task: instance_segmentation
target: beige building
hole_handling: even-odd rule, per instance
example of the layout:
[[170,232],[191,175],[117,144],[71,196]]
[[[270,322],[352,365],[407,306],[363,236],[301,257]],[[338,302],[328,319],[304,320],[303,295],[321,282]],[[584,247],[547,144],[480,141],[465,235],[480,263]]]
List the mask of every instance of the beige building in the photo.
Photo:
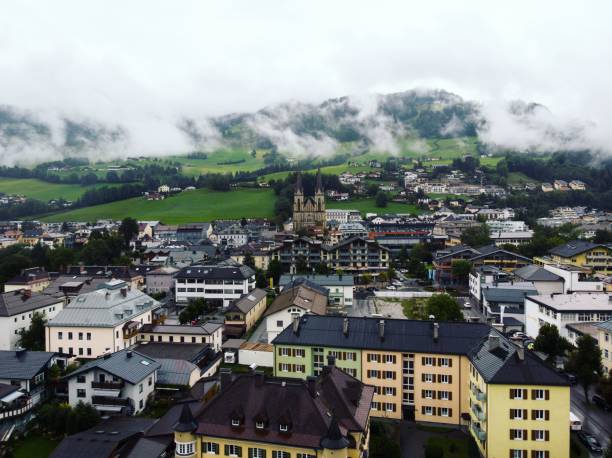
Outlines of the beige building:
[[230,304],[225,314],[225,332],[230,335],[239,336],[248,331],[256,324],[266,310],[267,302],[267,294],[265,290],[259,289],[256,289]]
[[606,372],[610,373],[612,376],[612,319],[598,324],[594,326],[597,328],[597,337],[598,343],[602,353],[602,363]]
[[313,227],[324,228],[326,220],[325,197],[320,170],[317,174],[314,196],[305,197],[302,182],[302,176],[298,173],[294,196],[293,211],[293,228],[295,232]]
[[121,280],[111,280],[98,290],[79,295],[56,316],[47,323],[46,336],[46,351],[67,353],[82,358],[95,358],[109,352],[119,351],[136,343],[139,330],[143,325],[152,323],[154,310],[159,307],[159,303],[147,295]]
[[210,344],[213,349],[217,352],[221,351],[223,328],[223,324],[215,322],[207,322],[206,324],[193,326],[187,325],[146,324],[140,328],[138,341],[141,342],[187,343]]

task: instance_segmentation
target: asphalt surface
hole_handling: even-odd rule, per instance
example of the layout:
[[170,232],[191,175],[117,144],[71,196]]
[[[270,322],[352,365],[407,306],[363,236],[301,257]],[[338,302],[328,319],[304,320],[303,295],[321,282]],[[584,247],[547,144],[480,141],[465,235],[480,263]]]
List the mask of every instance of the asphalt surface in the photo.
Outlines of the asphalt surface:
[[[592,434],[596,437],[605,449],[612,435],[612,412],[607,412],[592,403],[587,404],[582,387],[576,385],[571,387],[571,411],[575,413],[583,422],[583,430]],[[591,454],[593,456],[599,456],[601,455]],[[593,394],[591,390],[589,397]]]

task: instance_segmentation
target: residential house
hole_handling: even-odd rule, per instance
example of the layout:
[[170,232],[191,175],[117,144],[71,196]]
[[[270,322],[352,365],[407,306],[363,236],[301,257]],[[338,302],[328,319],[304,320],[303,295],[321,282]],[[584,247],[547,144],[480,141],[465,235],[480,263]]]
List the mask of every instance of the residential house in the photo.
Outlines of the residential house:
[[179,420],[174,426],[176,455],[193,458],[211,454],[260,458],[267,457],[284,458],[288,457],[311,458],[315,457],[354,458],[367,456],[369,441],[369,406],[372,400],[373,388],[363,384],[332,366],[326,366],[318,378],[304,380],[281,380],[267,377],[259,373],[233,376],[225,371],[221,375],[220,391],[194,416],[192,410],[187,404],[183,405]]
[[597,329],[597,339],[599,347],[602,353],[602,364],[606,373],[612,374],[612,320],[608,320],[606,321],[595,325]]
[[294,274],[292,275],[283,275],[280,277],[279,284],[281,290],[295,286],[305,280],[316,284],[328,290],[328,304],[342,307],[353,305],[354,283],[354,276],[344,274],[332,275],[306,275]]
[[349,209],[326,209],[326,220],[329,224],[329,222],[335,221],[339,223],[346,223],[359,221],[362,219],[361,214],[359,210]]
[[148,294],[161,294],[159,293],[168,294],[174,290],[174,276],[180,271],[176,267],[166,266],[151,270],[146,273],[145,280],[146,290]]
[[529,243],[533,237],[533,231],[514,231],[510,232],[506,231],[490,231],[490,237],[493,242],[496,246],[502,246],[507,244],[517,246]]
[[553,186],[555,190],[560,191],[565,191],[569,190],[569,188],[568,183],[564,180],[558,179],[553,181]]
[[120,280],[111,280],[95,291],[79,295],[58,314],[48,321],[46,331],[46,350],[74,355],[83,358],[96,358],[106,353],[127,348],[136,343],[139,330],[144,324],[152,323],[155,311],[161,305],[149,296]]
[[563,278],[555,273],[543,267],[532,264],[530,264],[513,271],[511,275],[518,282],[531,282],[540,295],[565,293],[565,282]]
[[28,289],[34,292],[40,292],[50,284],[50,275],[44,268],[36,267],[23,269],[20,274],[6,282],[4,285],[4,291],[7,292],[24,289]]
[[599,244],[581,240],[575,240],[548,250],[549,258],[535,258],[536,263],[543,264],[557,263],[560,264],[569,264],[580,267],[584,267],[592,270],[596,273],[612,274],[612,248],[604,244]]
[[29,289],[23,289],[0,293],[0,350],[12,350],[18,348],[20,336],[20,331],[29,329],[32,322],[32,318],[35,313],[43,314],[46,319],[52,318],[62,311],[64,304],[64,299],[50,296],[35,292]]
[[138,342],[152,342],[208,344],[217,352],[221,350],[223,327],[224,324],[210,321],[200,325],[177,325],[155,324],[144,324],[139,331]]
[[571,190],[578,191],[582,191],[586,190],[586,186],[585,183],[579,180],[573,180],[569,182],[569,187]]
[[504,323],[504,317],[511,317],[523,323],[525,314],[524,306],[525,298],[531,295],[538,295],[538,291],[535,288],[532,283],[527,282],[525,283],[507,283],[496,286],[485,286],[482,290],[482,307],[483,313],[486,317],[495,319],[495,322]]
[[149,397],[154,391],[157,378],[157,372],[161,365],[154,360],[136,351],[124,349],[113,353],[107,353],[96,359],[88,362],[69,374],[65,378],[68,384],[68,402],[73,407],[79,402],[92,404],[97,410],[106,413],[138,414],[144,410]]
[[249,293],[244,295],[239,299],[232,302],[225,312],[224,333],[229,336],[239,337],[249,332],[262,316],[266,309],[267,303],[267,291],[258,288],[253,290]]

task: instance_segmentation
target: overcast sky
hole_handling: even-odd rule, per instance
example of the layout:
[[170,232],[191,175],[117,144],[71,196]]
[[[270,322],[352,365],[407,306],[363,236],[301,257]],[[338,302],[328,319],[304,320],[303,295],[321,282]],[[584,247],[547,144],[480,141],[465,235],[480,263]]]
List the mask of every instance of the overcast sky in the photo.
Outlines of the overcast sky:
[[[314,102],[340,95],[400,91],[417,87],[447,89],[467,98],[493,103],[519,98],[542,103],[563,120],[580,119],[600,126],[612,120],[612,26],[612,4],[608,1],[573,2],[555,1],[369,1],[181,1],[5,0],[0,5],[0,102],[44,113],[58,113],[138,126],[144,131],[175,122],[176,117],[214,115],[255,109],[286,100]],[[178,133],[161,129],[153,137],[159,148],[171,147]],[[612,137],[600,128],[594,134],[603,145]]]

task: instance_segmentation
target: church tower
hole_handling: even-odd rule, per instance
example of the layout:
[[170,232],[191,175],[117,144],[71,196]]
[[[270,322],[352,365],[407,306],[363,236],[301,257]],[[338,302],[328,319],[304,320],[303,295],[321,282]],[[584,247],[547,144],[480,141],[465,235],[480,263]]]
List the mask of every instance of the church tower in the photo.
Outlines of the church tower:
[[319,169],[316,176],[316,180],[314,196],[305,197],[303,186],[301,173],[297,174],[294,193],[293,208],[293,227],[294,231],[299,231],[311,227],[318,227],[323,228],[326,222],[325,197],[321,174]]
[[302,182],[302,178],[301,173],[298,173],[296,183],[294,194],[294,215],[297,211],[298,213],[303,211],[304,201],[304,194]]
[[325,198],[320,168],[317,173],[316,178],[315,194],[314,194],[317,210],[317,212],[321,212],[325,213]]

